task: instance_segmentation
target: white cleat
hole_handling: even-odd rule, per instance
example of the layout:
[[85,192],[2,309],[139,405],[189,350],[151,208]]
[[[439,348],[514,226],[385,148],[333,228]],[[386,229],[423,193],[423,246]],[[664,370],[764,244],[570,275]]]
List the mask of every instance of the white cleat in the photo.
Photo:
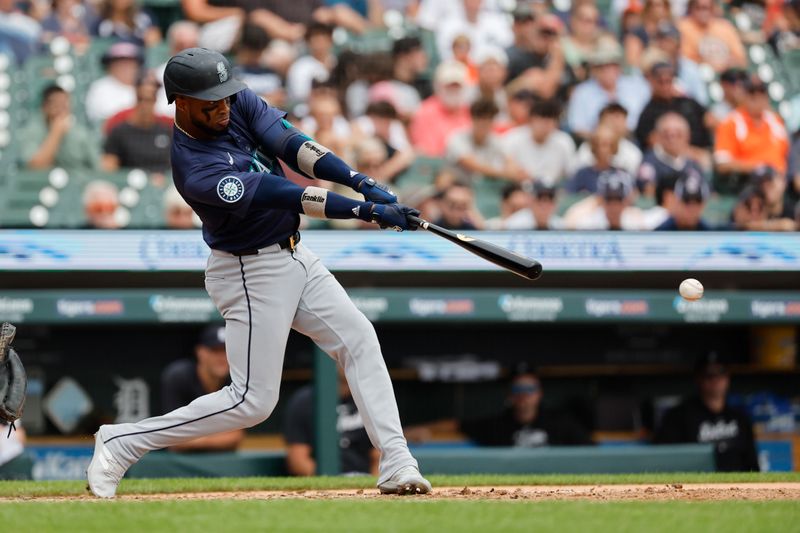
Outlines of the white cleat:
[[406,466],[397,471],[390,479],[378,485],[379,490],[383,494],[392,494],[405,495],[426,494],[432,491],[432,487],[429,481],[424,478],[416,467],[412,466]]
[[113,498],[115,494],[120,481],[124,475],[126,470],[114,457],[104,444],[100,429],[95,435],[95,446],[93,456],[87,470],[88,489],[96,496],[102,498]]

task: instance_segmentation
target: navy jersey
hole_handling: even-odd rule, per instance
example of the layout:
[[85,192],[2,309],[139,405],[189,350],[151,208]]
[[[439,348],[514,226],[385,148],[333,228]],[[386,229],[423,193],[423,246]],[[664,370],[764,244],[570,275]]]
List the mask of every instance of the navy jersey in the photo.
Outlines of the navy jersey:
[[286,239],[296,231],[299,225],[299,215],[289,210],[249,207],[264,172],[280,176],[284,176],[276,154],[278,140],[269,136],[266,131],[285,116],[284,112],[270,106],[248,88],[237,94],[231,106],[229,127],[226,134],[212,140],[198,140],[189,136],[178,128],[174,128],[171,158],[173,177],[176,188],[201,219],[204,240],[211,248],[229,252],[264,247]]

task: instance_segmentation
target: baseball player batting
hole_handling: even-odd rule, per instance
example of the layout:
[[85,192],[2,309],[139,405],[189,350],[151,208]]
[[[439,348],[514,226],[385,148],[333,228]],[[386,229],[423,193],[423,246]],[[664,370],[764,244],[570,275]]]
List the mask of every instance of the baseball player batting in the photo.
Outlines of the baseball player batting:
[[[420,212],[397,203],[396,195],[373,179],[354,170],[324,146],[313,141],[285,120],[285,113],[268,105],[243,83],[232,78],[230,63],[218,52],[191,47],[169,59],[163,78],[168,101],[176,106],[171,162],[175,187],[203,221],[203,237],[211,249],[205,273],[206,290],[226,322],[226,349],[230,365],[231,385],[162,416],[125,424],[102,425],[95,435],[94,454],[87,471],[89,489],[98,497],[112,498],[125,471],[148,451],[166,448],[191,439],[255,425],[268,418],[277,404],[285,349],[290,328],[308,336],[342,366],[373,445],[381,452],[378,487],[382,493],[411,494],[430,492],[431,484],[421,475],[404,439],[393,389],[374,328],[318,258],[299,241],[299,212],[312,217],[337,219],[356,218],[402,231],[417,228],[408,218]],[[300,187],[285,178],[278,159],[303,175],[344,184],[364,195],[366,201],[356,201],[315,186]]]

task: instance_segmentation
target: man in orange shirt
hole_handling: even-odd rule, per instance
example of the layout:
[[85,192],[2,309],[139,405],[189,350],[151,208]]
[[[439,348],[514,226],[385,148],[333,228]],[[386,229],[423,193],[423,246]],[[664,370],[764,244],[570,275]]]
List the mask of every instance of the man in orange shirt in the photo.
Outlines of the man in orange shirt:
[[434,94],[423,101],[419,109],[415,114],[410,125],[410,135],[413,146],[424,155],[431,157],[444,157],[448,140],[451,134],[456,131],[470,127],[471,123],[467,85],[467,69],[463,64],[450,60],[439,65],[434,76]]
[[747,63],[745,49],[734,26],[728,21],[715,13],[716,7],[716,0],[689,0],[687,16],[679,22],[679,30],[681,34],[681,51],[684,56],[698,63],[709,63],[717,73],[731,67],[746,67]]
[[772,111],[766,85],[759,78],[753,77],[745,82],[745,89],[747,96],[739,107],[732,112],[717,128],[714,155],[717,173],[730,175],[735,174],[748,174],[760,166],[767,165],[784,174],[786,170],[789,142],[785,127],[780,117]]

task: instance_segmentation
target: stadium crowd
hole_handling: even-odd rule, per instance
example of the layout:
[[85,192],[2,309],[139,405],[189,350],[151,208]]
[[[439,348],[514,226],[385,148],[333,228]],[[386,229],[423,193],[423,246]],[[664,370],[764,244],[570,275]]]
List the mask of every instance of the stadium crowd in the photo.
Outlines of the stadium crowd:
[[[43,89],[36,113],[14,129],[19,170],[63,168],[72,173],[143,169],[162,198],[165,227],[194,227],[198,222],[168,183],[172,112],[161,86],[164,65],[146,61],[157,48],[168,54],[196,45],[229,53],[236,65],[236,75],[270,103],[286,111],[291,122],[365,173],[392,184],[404,202],[418,207],[428,219],[454,229],[700,230],[712,229],[796,231],[800,228],[800,112],[799,79],[775,87],[776,72],[747,53],[755,45],[780,62],[800,51],[800,1],[796,0],[614,0],[610,2],[519,0],[181,0],[179,19],[167,23],[134,0],[0,0],[0,50],[20,65],[66,41],[78,56],[99,40],[114,40],[101,56],[102,73],[81,95],[54,82]],[[82,193],[87,227],[121,227],[119,191],[113,183],[91,179]],[[722,216],[705,220],[708,205],[724,205]],[[338,221],[330,227],[371,227],[356,221]],[[288,179],[308,181],[287,170]]]

